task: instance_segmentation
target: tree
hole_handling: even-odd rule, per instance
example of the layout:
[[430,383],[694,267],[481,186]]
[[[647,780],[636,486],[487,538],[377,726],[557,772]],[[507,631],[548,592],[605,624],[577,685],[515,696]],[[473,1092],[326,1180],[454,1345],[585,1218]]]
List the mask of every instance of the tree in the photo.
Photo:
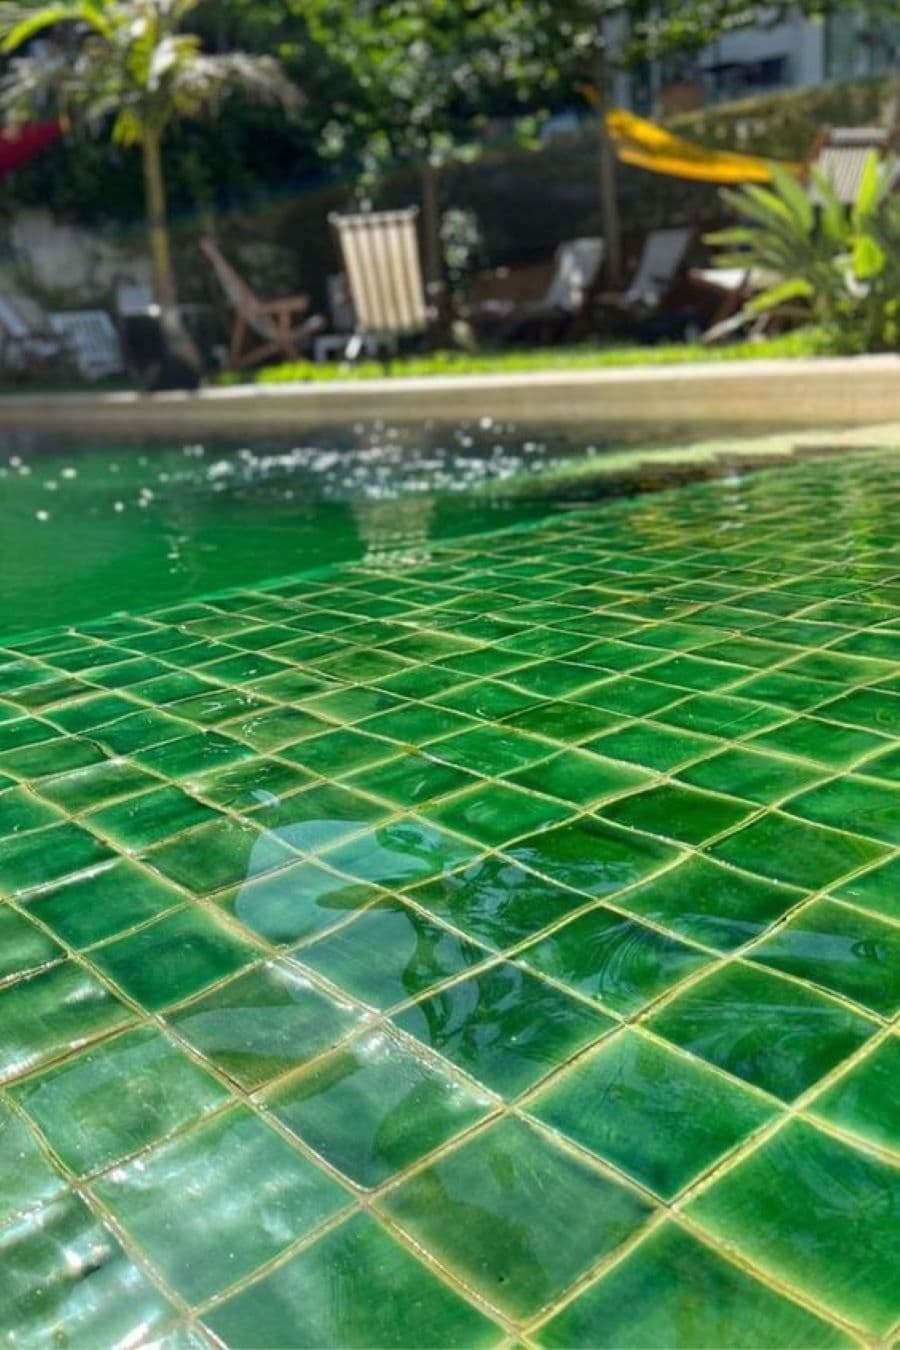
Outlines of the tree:
[[[191,357],[195,355],[178,319],[176,284],[172,262],[163,165],[163,143],[173,121],[215,113],[225,97],[235,91],[291,107],[299,97],[275,59],[238,52],[207,54],[198,35],[182,31],[182,23],[199,0],[63,0],[43,5],[6,5],[0,12],[0,50],[12,55],[27,47],[28,55],[15,57],[0,84],[0,106],[10,121],[23,121],[52,107],[65,122],[78,122],[97,133],[109,128],[115,145],[141,147],[145,208],[155,291],[167,330]],[[45,50],[33,51],[34,40],[49,33],[54,39]]]

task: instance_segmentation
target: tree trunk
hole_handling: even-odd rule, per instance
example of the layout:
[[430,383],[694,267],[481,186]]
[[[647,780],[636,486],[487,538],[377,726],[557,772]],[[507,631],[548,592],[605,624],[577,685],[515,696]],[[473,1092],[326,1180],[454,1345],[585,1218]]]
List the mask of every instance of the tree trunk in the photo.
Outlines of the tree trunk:
[[443,279],[443,253],[441,237],[440,192],[439,169],[427,158],[422,163],[420,171],[423,215],[424,257],[424,268],[426,284],[430,287],[438,287]]
[[176,306],[176,292],[166,216],[166,196],[162,168],[160,139],[154,134],[146,133],[142,141],[145,200],[149,244],[153,270],[154,288],[157,302],[163,309]]
[[621,228],[618,198],[615,150],[606,128],[608,67],[606,57],[606,40],[601,30],[598,34],[595,67],[595,80],[597,92],[597,111],[599,122],[599,168],[600,202],[602,228],[605,244],[604,269],[607,286],[612,290],[621,287],[623,270]]
[[194,342],[184,327],[179,311],[167,220],[166,194],[163,174],[160,136],[154,133],[145,133],[142,142],[143,168],[148,237],[152,265],[155,296],[160,309],[163,332],[167,344],[175,355],[197,370],[201,368],[202,362]]
[[428,157],[421,162],[420,171],[422,202],[422,219],[424,250],[423,265],[426,288],[430,304],[436,308],[436,319],[434,325],[434,338],[441,343],[447,340],[450,320],[449,299],[445,285],[443,247],[441,235],[440,186],[440,169]]

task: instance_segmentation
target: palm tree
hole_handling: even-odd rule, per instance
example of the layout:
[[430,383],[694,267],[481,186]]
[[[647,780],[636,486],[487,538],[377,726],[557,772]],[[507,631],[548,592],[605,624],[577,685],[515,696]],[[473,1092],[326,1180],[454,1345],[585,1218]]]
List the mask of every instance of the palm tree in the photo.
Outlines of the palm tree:
[[243,53],[207,54],[197,35],[182,31],[182,22],[200,0],[62,0],[57,4],[0,3],[0,51],[10,56],[51,30],[56,41],[13,59],[0,84],[0,108],[11,122],[22,122],[53,107],[64,123],[78,123],[95,133],[111,128],[112,141],[119,146],[139,146],[142,154],[145,206],[155,291],[168,333],[175,334],[183,351],[192,352],[178,318],[177,297],[168,226],[162,148],[166,132],[174,120],[214,114],[225,97],[234,91],[291,108],[299,101],[298,91],[286,78],[277,60]]

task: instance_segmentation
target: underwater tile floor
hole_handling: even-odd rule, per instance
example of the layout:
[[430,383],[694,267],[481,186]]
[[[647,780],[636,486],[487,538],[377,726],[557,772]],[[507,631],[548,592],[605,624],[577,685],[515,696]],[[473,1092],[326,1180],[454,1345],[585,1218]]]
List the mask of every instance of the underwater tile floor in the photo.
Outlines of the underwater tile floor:
[[900,462],[882,451],[617,501],[441,548],[417,566],[346,567],[142,616],[120,617],[1,644],[0,688],[0,1330],[11,1345],[441,1346],[794,1347],[900,1344]]

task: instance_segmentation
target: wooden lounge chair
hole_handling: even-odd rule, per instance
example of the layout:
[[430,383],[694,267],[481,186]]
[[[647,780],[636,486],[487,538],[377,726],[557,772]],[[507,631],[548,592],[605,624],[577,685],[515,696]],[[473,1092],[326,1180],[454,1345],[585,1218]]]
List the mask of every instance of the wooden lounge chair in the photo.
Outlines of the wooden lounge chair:
[[356,359],[367,338],[396,352],[398,339],[422,335],[428,331],[435,316],[428,303],[423,280],[417,231],[418,207],[399,210],[348,215],[332,214],[329,219],[336,235],[346,274],[355,318],[355,330],[349,339],[345,351],[347,359]]
[[676,282],[693,236],[693,230],[687,226],[652,230],[645,238],[641,254],[629,285],[624,291],[603,293],[597,297],[599,304],[627,312],[650,313],[659,309]]
[[320,316],[303,317],[309,309],[309,296],[297,295],[262,301],[225,258],[212,238],[207,236],[200,240],[200,248],[210,263],[222,289],[235,312],[229,343],[229,365],[240,368],[257,365],[272,357],[288,360],[301,360],[311,337],[324,325]]
[[484,329],[500,341],[512,339],[524,328],[540,328],[557,333],[581,317],[592,298],[604,255],[604,241],[598,237],[584,237],[563,242],[556,250],[551,277],[543,293],[532,299],[488,299],[470,308],[468,319],[478,329]]
[[50,314],[49,319],[50,327],[63,341],[71,354],[78,374],[89,381],[124,372],[125,366],[121,342],[111,317],[105,310],[82,310]]

